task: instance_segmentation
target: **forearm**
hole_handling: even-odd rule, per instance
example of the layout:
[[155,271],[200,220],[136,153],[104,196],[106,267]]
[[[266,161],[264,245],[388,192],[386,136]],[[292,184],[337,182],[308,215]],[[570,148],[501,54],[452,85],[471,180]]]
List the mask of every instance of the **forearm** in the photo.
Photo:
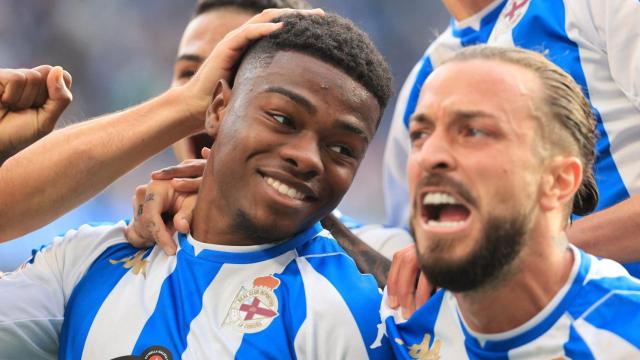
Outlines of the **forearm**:
[[624,263],[640,261],[640,196],[634,196],[607,209],[585,217],[570,225],[567,232],[570,242],[584,250],[597,256],[608,258]]
[[179,90],[172,90],[147,102],[123,111],[107,115],[54,132],[33,144],[9,159],[0,168],[0,242],[17,237],[44,225],[84,202],[102,190],[116,179],[177,140],[198,130],[203,126],[203,121],[194,120],[194,116],[185,111]]
[[358,268],[361,272],[373,275],[380,288],[386,287],[387,277],[392,262],[376,251],[356,236],[332,214],[330,214],[322,220],[323,227],[330,231],[340,245],[354,260]]

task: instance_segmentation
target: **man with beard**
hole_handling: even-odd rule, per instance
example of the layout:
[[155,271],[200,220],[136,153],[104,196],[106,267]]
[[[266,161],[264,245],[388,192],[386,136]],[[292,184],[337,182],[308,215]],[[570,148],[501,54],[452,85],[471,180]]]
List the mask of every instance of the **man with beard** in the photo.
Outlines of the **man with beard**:
[[[389,358],[388,342],[372,350],[380,320],[376,314],[381,298],[373,277],[359,273],[354,263],[317,222],[337,205],[350,185],[367,148],[374,135],[391,92],[391,77],[387,64],[365,34],[348,21],[335,15],[318,16],[294,14],[273,20],[278,24],[261,24],[280,29],[256,42],[243,56],[231,87],[224,78],[211,85],[213,60],[210,56],[190,82],[159,96],[147,111],[163,112],[170,120],[181,115],[200,120],[207,106],[205,129],[215,139],[206,167],[189,234],[175,235],[179,246],[176,256],[168,256],[158,247],[142,251],[131,246],[124,237],[125,221],[112,226],[85,226],[70,232],[34,256],[33,262],[0,279],[0,344],[5,358],[81,358],[148,357],[161,353],[178,358]],[[134,117],[139,113],[130,109],[120,115]]]
[[415,113],[410,117],[409,130],[412,145],[407,168],[412,200],[412,224],[421,271],[440,290],[407,320],[384,303],[381,312],[389,337],[398,358],[470,359],[635,358],[640,356],[640,337],[636,328],[640,322],[640,282],[629,276],[622,266],[610,260],[600,260],[569,244],[564,234],[571,212],[588,212],[595,207],[597,196],[591,178],[591,165],[594,160],[595,124],[590,106],[571,77],[537,53],[511,48],[480,46],[462,50],[436,69],[422,87]]

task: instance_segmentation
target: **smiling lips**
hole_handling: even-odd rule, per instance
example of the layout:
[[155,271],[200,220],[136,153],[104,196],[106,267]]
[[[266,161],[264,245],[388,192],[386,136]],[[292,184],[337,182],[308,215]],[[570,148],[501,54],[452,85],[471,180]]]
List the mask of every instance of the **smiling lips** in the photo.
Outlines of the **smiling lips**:
[[264,178],[268,184],[273,188],[280,193],[289,197],[296,200],[303,200],[305,197],[305,195],[299,191],[275,179],[268,176],[264,176]]
[[439,228],[453,229],[463,226],[470,215],[470,210],[448,193],[442,192],[430,192],[425,194],[422,202],[423,206],[423,216],[425,219],[428,227]]

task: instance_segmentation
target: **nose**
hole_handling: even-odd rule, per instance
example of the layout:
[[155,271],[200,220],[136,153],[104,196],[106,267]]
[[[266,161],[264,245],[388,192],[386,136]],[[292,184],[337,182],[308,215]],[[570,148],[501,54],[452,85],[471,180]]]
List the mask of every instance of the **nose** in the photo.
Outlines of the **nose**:
[[280,154],[285,161],[294,166],[298,176],[306,181],[323,173],[324,169],[319,142],[316,135],[312,134],[299,133],[293,138],[281,147]]
[[424,170],[431,171],[450,171],[454,169],[456,164],[455,157],[452,151],[451,146],[444,131],[435,131],[431,136],[422,143],[415,155],[418,157],[417,161]]

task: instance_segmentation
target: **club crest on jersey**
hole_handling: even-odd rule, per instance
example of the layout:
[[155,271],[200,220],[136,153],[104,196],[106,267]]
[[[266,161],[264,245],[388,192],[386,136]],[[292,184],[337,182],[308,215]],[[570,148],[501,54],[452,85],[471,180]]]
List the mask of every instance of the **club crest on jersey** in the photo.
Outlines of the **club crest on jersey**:
[[146,277],[146,269],[149,261],[143,259],[144,253],[145,255],[146,250],[140,250],[133,255],[119,260],[115,260],[111,259],[108,261],[113,265],[121,262],[124,263],[123,267],[127,269],[131,269],[134,275],[142,274],[145,279]]
[[425,334],[422,342],[418,344],[411,345],[407,345],[402,339],[396,337],[395,342],[398,344],[406,347],[409,353],[409,355],[412,359],[427,360],[440,360],[440,353],[441,343],[440,339],[434,338],[434,342],[430,348],[429,345],[431,338],[431,334]]
[[263,330],[268,327],[274,318],[278,316],[278,301],[274,291],[280,284],[280,280],[270,275],[266,276],[258,277],[253,280],[253,287],[248,289],[242,286],[234,299],[222,325],[231,327],[243,333],[255,333]]
[[511,36],[507,36],[519,22],[527,11],[530,4],[530,0],[509,0],[502,11],[498,20],[490,37],[489,43],[499,45],[503,45],[507,46],[512,44]]

